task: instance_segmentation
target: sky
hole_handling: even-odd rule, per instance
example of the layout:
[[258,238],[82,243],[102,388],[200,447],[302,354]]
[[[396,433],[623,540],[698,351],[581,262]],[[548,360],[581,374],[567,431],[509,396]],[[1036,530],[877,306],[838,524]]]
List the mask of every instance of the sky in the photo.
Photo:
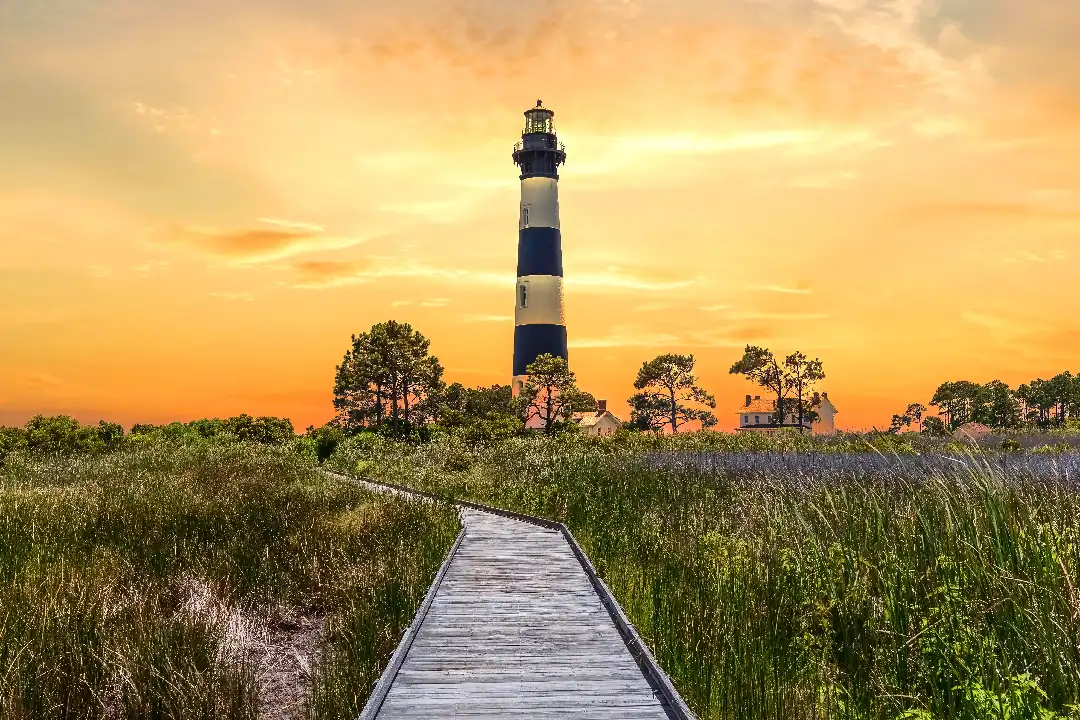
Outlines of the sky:
[[161,422],[247,413],[290,417],[298,429],[330,420],[334,371],[355,334],[389,318],[410,323],[428,338],[450,381],[486,385],[510,382],[519,181],[510,153],[537,98],[551,109],[568,157],[561,171],[560,196],[570,365],[580,383],[624,419],[640,364],[662,352],[693,353],[702,386],[716,395],[721,429],[734,427],[744,393],[765,394],[728,371],[747,343],[821,358],[840,428],[883,427],[910,402],[926,402],[943,380],[1023,382],[1080,366],[1080,44],[1080,4],[1069,0],[418,0],[51,0],[47,3],[0,0],[0,424],[21,424],[35,414],[67,413],[84,421]]

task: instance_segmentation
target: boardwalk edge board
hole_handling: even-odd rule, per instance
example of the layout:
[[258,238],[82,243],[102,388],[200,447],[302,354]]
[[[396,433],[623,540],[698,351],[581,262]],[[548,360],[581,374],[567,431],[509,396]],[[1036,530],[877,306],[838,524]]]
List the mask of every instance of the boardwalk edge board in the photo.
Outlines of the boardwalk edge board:
[[[559,531],[567,541],[616,627],[626,646],[671,720],[697,720],[663,669],[659,665],[582,549],[567,526],[562,523],[465,500],[458,500],[425,491],[362,476],[350,476],[324,471],[329,475],[348,480],[356,480],[398,492],[505,517]],[[403,661],[408,648],[399,647],[381,678],[375,692],[382,691],[372,713],[367,714],[376,696],[374,692],[359,720],[373,720]],[[434,597],[438,587],[465,533],[463,529],[443,564],[417,616],[402,642],[410,644]]]
[[358,720],[375,720],[384,701],[433,602],[444,577],[466,534],[466,529],[463,527],[440,567],[412,622],[405,632],[364,707]]

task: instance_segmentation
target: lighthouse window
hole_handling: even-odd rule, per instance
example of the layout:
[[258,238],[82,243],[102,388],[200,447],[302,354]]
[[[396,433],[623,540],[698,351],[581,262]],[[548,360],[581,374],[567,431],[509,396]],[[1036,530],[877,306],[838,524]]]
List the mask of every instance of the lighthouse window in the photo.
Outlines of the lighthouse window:
[[529,208],[526,204],[522,208],[522,220],[523,226],[529,226]]
[[520,290],[520,306],[523,308],[527,307],[527,287],[526,283],[519,286]]

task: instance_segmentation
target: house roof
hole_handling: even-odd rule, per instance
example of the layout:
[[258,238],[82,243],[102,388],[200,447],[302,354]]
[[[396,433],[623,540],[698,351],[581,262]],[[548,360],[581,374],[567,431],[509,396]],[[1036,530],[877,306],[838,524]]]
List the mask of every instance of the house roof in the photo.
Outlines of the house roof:
[[610,416],[617,422],[622,423],[609,411],[602,412],[574,413],[572,419],[583,427],[590,427],[599,423],[604,416]]
[[766,413],[770,413],[774,411],[775,407],[775,400],[753,399],[749,405],[744,405],[739,408],[738,413],[751,413],[755,412]]
[[[741,405],[736,412],[739,414],[752,413],[772,413],[775,409],[776,399],[753,399],[749,405]],[[797,403],[794,398],[788,398],[785,402],[785,412],[797,412]],[[836,413],[835,407],[829,399],[820,395],[819,404],[811,406],[816,407],[828,403]]]

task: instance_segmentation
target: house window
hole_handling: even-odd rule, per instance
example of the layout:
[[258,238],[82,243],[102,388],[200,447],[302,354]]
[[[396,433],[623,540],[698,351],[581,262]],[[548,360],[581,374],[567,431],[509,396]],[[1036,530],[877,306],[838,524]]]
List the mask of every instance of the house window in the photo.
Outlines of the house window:
[[760,417],[759,415],[755,415],[755,424],[760,424]]
[[527,307],[527,285],[523,283],[519,286],[520,302],[520,306],[523,308]]

